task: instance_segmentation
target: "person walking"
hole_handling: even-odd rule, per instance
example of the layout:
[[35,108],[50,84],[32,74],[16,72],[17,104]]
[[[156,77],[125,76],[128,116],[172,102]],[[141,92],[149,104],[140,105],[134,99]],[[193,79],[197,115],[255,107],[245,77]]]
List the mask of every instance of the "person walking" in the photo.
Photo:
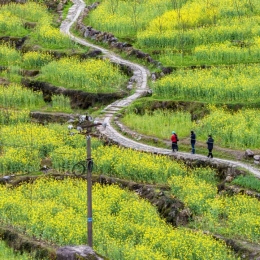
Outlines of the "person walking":
[[179,140],[177,135],[174,130],[173,132],[172,130],[171,142],[172,140],[172,151],[174,152],[178,151],[178,142]]
[[209,157],[213,158],[213,156],[212,152],[213,148],[214,140],[211,135],[208,135],[208,139],[206,143],[207,143],[208,149],[208,156],[206,157],[210,158]]
[[191,146],[192,150],[191,153],[194,154],[195,154],[195,147],[196,139],[196,135],[193,130],[192,132],[191,130],[191,137],[190,135],[191,141]]

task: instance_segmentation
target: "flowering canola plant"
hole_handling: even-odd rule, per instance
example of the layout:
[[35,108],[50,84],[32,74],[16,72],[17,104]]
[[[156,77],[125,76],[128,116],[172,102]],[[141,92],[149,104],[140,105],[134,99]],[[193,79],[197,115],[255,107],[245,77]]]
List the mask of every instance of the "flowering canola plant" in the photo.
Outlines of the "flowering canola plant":
[[[151,50],[158,49],[162,52],[158,56],[160,61],[167,60],[172,65],[177,56],[181,55],[182,59],[189,61],[191,56],[194,61],[215,63],[222,62],[226,62],[235,63],[243,61],[257,61],[260,49],[253,40],[253,50],[252,47],[252,39],[259,36],[259,5],[258,0],[243,0],[234,2],[233,0],[207,0],[189,1],[183,0],[177,1],[165,0],[161,1],[155,0],[139,1],[135,0],[131,1],[103,0],[99,6],[89,14],[85,21],[86,25],[90,25],[99,30],[113,33],[117,37],[125,38],[134,36],[136,40],[134,44],[138,48]],[[201,52],[202,45],[209,45],[221,44],[216,54]],[[221,47],[224,42],[232,43],[237,41],[240,42],[250,43],[242,48],[232,48],[226,43],[222,53]],[[208,56],[206,60],[202,57]],[[174,51],[174,55],[169,54]]]
[[[54,168],[63,172],[65,171],[72,170],[72,168],[76,163],[85,159],[85,150],[86,142],[83,135],[76,135],[74,136],[68,135],[68,131],[66,127],[58,124],[51,124],[44,126],[33,123],[30,123],[29,112],[27,109],[27,116],[25,113],[13,113],[9,110],[5,111],[2,111],[4,117],[2,121],[5,125],[1,125],[0,132],[1,153],[0,160],[0,169],[1,173],[14,173],[18,174],[26,172],[34,172],[39,170],[41,161],[44,158],[49,157],[52,159],[53,167]],[[92,147],[95,148],[102,144],[97,139],[93,138]]]
[[191,71],[179,70],[174,74],[166,76],[155,83],[152,87],[155,97],[162,98],[170,98],[175,97],[175,99],[185,99],[197,101],[218,102],[248,102],[257,101],[258,97],[260,93],[258,83],[260,81],[259,66],[258,64],[254,65],[239,65],[229,68],[213,67],[209,69],[196,69]]
[[10,84],[7,88],[3,86],[0,86],[0,101],[1,105],[7,108],[17,108],[32,109],[40,106],[44,106],[45,104],[44,99],[43,101],[42,93],[38,92],[34,92],[30,89],[26,89],[20,85],[16,84]]
[[216,142],[222,145],[227,147],[246,148],[259,148],[260,142],[258,136],[260,135],[259,128],[260,123],[259,110],[257,109],[241,109],[235,112],[232,112],[224,108],[218,108],[214,106],[209,106],[210,110],[210,114],[205,116],[195,127],[198,135],[203,136],[205,141],[207,133],[212,133],[215,138]]
[[[70,48],[76,46],[74,42],[70,40],[68,36],[62,34],[59,29],[54,27],[52,24],[52,16],[48,12],[47,7],[44,5],[30,1],[23,4],[18,4],[14,3],[2,6],[0,12],[0,34],[7,34],[15,36],[27,36],[30,30],[30,37],[37,40],[39,44],[43,47],[48,48]],[[26,22],[32,22],[36,24],[35,28],[25,28]]]
[[133,180],[154,183],[165,183],[169,177],[174,174],[180,174],[186,171],[184,164],[178,163],[171,160],[165,156],[152,155],[148,153],[134,151],[130,149],[119,148],[115,146],[107,147],[99,147],[93,151],[93,157],[97,158],[98,162],[96,168],[97,172],[107,173],[108,174],[112,173],[119,177]]
[[30,120],[29,113],[31,112],[27,109],[19,110],[9,108],[5,108],[0,110],[0,124],[3,125],[13,125],[19,123],[21,123],[30,122],[31,118]]
[[22,23],[20,18],[15,16],[11,13],[12,12],[2,10],[2,6],[0,12],[0,35],[6,34],[7,33],[14,36],[24,36],[27,32]]
[[[152,113],[148,111],[143,115],[137,114],[131,111],[124,116],[123,121],[125,125],[126,125],[135,131],[165,139],[169,138],[169,133],[171,133],[173,125],[180,138],[188,138],[190,135],[190,129],[194,129],[197,135],[197,140],[205,142],[207,139],[209,132],[214,136],[215,142],[224,147],[237,148],[258,148],[260,145],[259,137],[260,133],[259,131],[260,127],[259,109],[240,109],[236,111],[231,111],[226,108],[213,105],[209,105],[205,108],[210,112],[199,120],[192,121],[190,112],[164,110],[157,110]],[[164,126],[162,130],[162,125]]]
[[120,90],[122,83],[126,81],[126,77],[120,71],[118,66],[114,66],[107,60],[99,60],[91,59],[81,62],[77,59],[73,58],[63,58],[58,61],[54,61],[45,66],[41,70],[42,74],[42,78],[47,81],[51,81],[58,82],[67,88],[81,90],[90,92],[94,93],[109,92],[115,92]]
[[[173,228],[160,218],[155,207],[151,206],[147,201],[138,198],[136,194],[123,190],[116,186],[103,186],[96,184],[93,188],[93,223],[94,249],[99,253],[113,259],[204,259],[236,259],[223,242],[217,241],[210,236],[202,233],[188,230],[184,228]],[[2,222],[23,230],[28,234],[62,245],[79,245],[86,242],[86,182],[83,180],[66,178],[62,181],[44,178],[39,178],[32,184],[24,184],[11,190],[3,186],[0,187],[0,194],[2,199],[0,203],[0,215]]]
[[22,21],[26,21],[37,22],[41,20],[42,19],[47,19],[51,22],[51,16],[48,12],[46,6],[42,4],[30,1],[27,2],[23,4],[11,3],[6,5],[2,5],[0,11],[0,13],[8,11],[9,12],[14,16],[18,17]]
[[64,136],[64,132],[59,132],[51,129],[51,127],[44,127],[36,124],[24,123],[16,122],[16,124],[12,124],[1,127],[0,131],[1,135],[0,140],[2,146],[2,152],[0,158],[0,163],[1,173],[7,172],[10,173],[17,173],[38,171],[40,167],[40,163],[41,159],[49,153],[54,148],[63,144],[62,140]]
[[138,0],[130,1],[118,1],[104,0],[99,6],[99,7],[91,12],[88,19],[88,24],[92,24],[99,30],[112,32],[118,36],[135,35],[137,31],[142,30],[146,27],[148,23],[158,15],[163,14],[167,9],[172,7],[172,2],[169,0],[158,0],[136,1]]
[[207,230],[213,233],[217,233],[229,237],[233,237],[255,242],[259,242],[260,236],[260,213],[259,215],[260,203],[256,198],[252,198],[246,195],[235,195],[231,196],[225,195],[219,195],[217,191],[216,181],[205,178],[205,172],[200,178],[200,171],[195,174],[191,173],[190,175],[182,176],[173,176],[167,181],[171,185],[173,194],[185,202],[186,206],[190,208],[195,215],[193,219],[190,223],[190,227],[198,229]]
[[2,66],[17,65],[19,64],[21,60],[21,56],[19,52],[9,45],[5,44],[4,45],[0,45],[0,62]]
[[229,237],[235,237],[241,239],[245,239],[254,242],[259,242],[260,236],[260,213],[259,215],[260,203],[256,198],[252,198],[246,195],[236,195],[232,196],[217,196],[213,199],[209,199],[207,202],[207,208],[205,208],[203,213],[200,217],[200,220],[195,219],[193,226],[196,226],[198,228],[207,229],[213,232],[219,233]]
[[31,52],[26,52],[22,57],[22,66],[27,69],[38,69],[47,64],[51,61],[53,60],[53,56],[51,54],[47,53],[43,53],[34,51],[29,51]]

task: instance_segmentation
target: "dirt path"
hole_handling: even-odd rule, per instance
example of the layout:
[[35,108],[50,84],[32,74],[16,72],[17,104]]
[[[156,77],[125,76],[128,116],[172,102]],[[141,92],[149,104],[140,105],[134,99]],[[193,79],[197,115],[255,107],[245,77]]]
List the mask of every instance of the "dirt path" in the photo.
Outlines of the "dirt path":
[[217,163],[224,164],[231,168],[242,168],[250,172],[260,178],[260,170],[248,164],[237,161],[233,161],[216,158],[212,159],[208,159],[206,156],[181,152],[174,153],[170,150],[156,147],[140,143],[124,136],[115,129],[111,124],[112,119],[116,112],[127,106],[140,97],[146,94],[149,89],[147,85],[147,81],[150,74],[148,70],[144,67],[121,58],[112,52],[90,43],[83,39],[76,37],[69,32],[72,25],[83,11],[85,7],[85,3],[81,0],[73,0],[73,6],[69,10],[67,17],[62,23],[60,28],[61,32],[70,36],[72,40],[82,45],[91,47],[100,51],[113,62],[129,66],[133,70],[134,78],[136,85],[136,90],[134,94],[126,98],[117,101],[109,105],[104,109],[100,119],[106,124],[106,128],[100,127],[99,128],[100,133],[110,140],[119,145],[141,151],[144,151],[156,154],[162,154],[172,156],[177,159],[192,160],[196,161],[197,160],[208,162],[215,164]]

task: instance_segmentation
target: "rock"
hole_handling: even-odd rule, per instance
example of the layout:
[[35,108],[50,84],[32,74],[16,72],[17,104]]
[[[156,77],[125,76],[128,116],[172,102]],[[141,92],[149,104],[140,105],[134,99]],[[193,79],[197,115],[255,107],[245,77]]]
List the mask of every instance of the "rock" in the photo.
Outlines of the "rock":
[[157,144],[159,142],[158,138],[153,138],[153,143]]
[[152,96],[153,92],[152,93],[152,89],[150,89],[146,91],[144,95],[145,96]]
[[130,83],[127,87],[128,90],[132,90],[133,89],[133,85],[131,84]]
[[7,182],[8,181],[4,178],[0,178],[0,184],[6,184]]
[[132,47],[133,46],[129,43],[124,42],[123,45],[124,48]]
[[36,27],[37,23],[33,22],[25,22],[24,25],[26,29],[32,29]]
[[173,70],[173,68],[171,67],[163,67],[162,70],[163,73],[166,74],[170,74]]
[[160,68],[162,65],[162,63],[161,62],[157,62],[157,66]]
[[42,47],[38,45],[34,45],[32,48],[32,51],[39,51],[41,48]]
[[255,159],[254,164],[260,164],[260,161],[256,161]]
[[[113,47],[118,48],[118,49],[122,49],[123,48],[123,43],[122,42],[114,42]],[[112,44],[112,43],[111,43]],[[111,46],[112,46],[112,45]]]
[[15,46],[17,50],[21,49],[23,45],[28,38],[28,36],[25,36],[21,38],[17,41],[16,40]]
[[[55,122],[64,123],[68,122],[68,120],[72,119],[72,116],[70,114],[62,113],[57,113],[47,112],[43,113],[41,112],[33,111],[31,112],[30,113],[30,117],[38,121],[39,122]],[[49,164],[45,163],[43,163],[47,165]]]
[[245,152],[245,158],[253,158],[254,157],[254,153],[249,149],[248,148]]
[[146,58],[147,62],[152,63],[154,63],[154,61],[151,56],[149,56]]
[[154,73],[151,74],[151,78],[154,82],[156,79],[156,74]]
[[94,36],[95,34],[95,36],[99,34],[101,32],[92,28],[90,35],[90,36]]
[[67,246],[59,248],[56,253],[57,255],[57,260],[71,260],[82,259],[101,260],[105,258],[102,258],[95,253],[91,247],[84,245],[80,246]]
[[100,33],[96,36],[96,40],[99,41],[103,41],[104,37],[104,33],[100,32],[102,33]]
[[63,3],[61,1],[57,6],[56,12],[57,11],[62,11],[63,7]]
[[92,9],[98,8],[97,7],[100,3],[101,2],[97,2],[93,3],[90,7]]
[[260,161],[260,155],[254,155],[254,157],[253,157],[255,161]]
[[228,176],[226,177],[225,181],[230,183],[233,179],[234,178],[230,175],[226,175]]
[[136,54],[136,57],[142,59],[146,57],[146,54],[143,52],[139,50],[138,50]]
[[217,187],[218,193],[224,190],[225,190],[225,181],[223,181],[217,185]]
[[102,54],[103,53],[99,50],[95,49],[96,50],[92,50],[87,53],[87,56],[92,58],[97,57],[97,56]]
[[39,70],[23,70],[22,73],[23,76],[28,77],[33,77],[39,74]]
[[178,227],[180,225],[184,225],[188,224],[192,216],[192,213],[189,208],[184,208],[186,209],[181,210],[179,214],[178,215],[177,219],[177,223]]
[[83,34],[83,35],[86,39],[89,35],[90,31],[89,30],[85,30]]
[[132,76],[129,80],[129,82],[135,82],[136,81],[136,77],[134,76]]
[[249,196],[252,196],[253,198],[254,194],[252,191],[247,191],[249,190],[245,191],[245,194]]
[[3,78],[0,78],[0,85],[5,86],[9,85],[10,83],[7,79]]

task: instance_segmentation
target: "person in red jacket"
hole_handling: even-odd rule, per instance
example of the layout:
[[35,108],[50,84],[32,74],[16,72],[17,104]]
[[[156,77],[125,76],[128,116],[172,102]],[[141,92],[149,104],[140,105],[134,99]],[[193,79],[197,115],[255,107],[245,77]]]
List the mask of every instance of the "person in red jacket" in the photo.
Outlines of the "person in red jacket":
[[177,135],[174,130],[173,132],[172,130],[171,142],[172,140],[172,151],[174,152],[178,151],[178,144],[177,144],[179,140]]

